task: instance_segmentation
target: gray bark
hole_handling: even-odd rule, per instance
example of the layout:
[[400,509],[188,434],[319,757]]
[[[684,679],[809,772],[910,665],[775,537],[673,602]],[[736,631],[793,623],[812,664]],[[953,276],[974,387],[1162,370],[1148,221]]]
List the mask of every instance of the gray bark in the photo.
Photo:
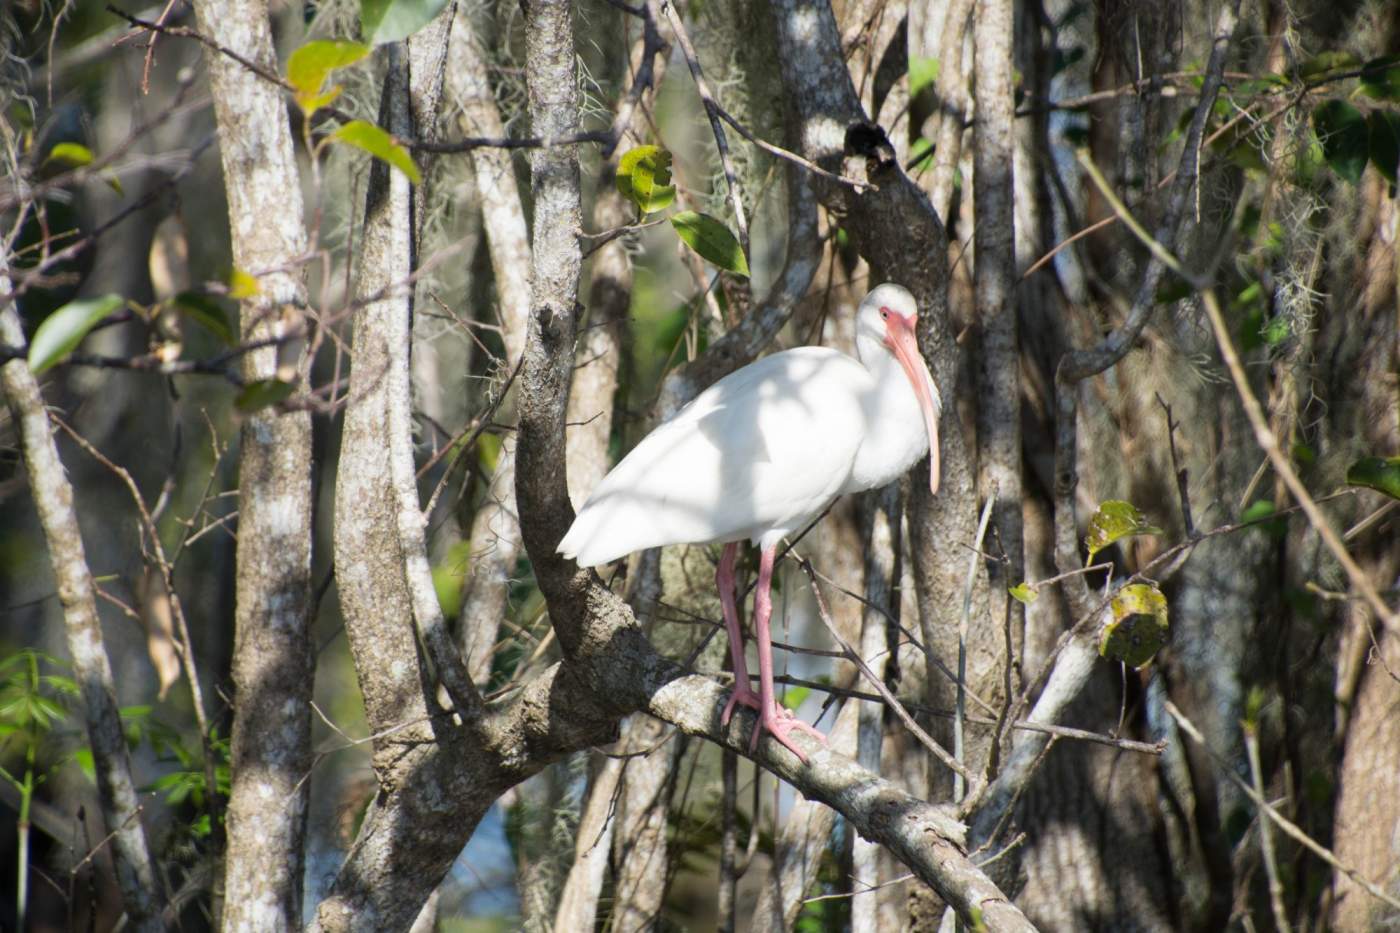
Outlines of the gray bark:
[[[515,503],[515,442],[509,437],[503,441],[486,498],[474,516],[471,529],[473,561],[461,615],[461,639],[473,681],[483,684],[489,676],[500,623],[505,616],[510,585],[521,546]],[[530,247],[524,211],[509,150],[480,147],[471,152],[498,303],[498,315],[506,350],[506,367],[513,367],[520,357],[530,300]],[[483,53],[472,35],[464,12],[453,19],[449,49],[448,96],[459,109],[458,124],[465,135],[500,137],[506,134],[490,85]]]
[[[865,596],[867,603],[863,616],[859,651],[867,666],[883,681],[890,661],[888,614],[897,614],[899,609],[895,586],[900,569],[897,557],[901,550],[899,484],[895,483],[867,495],[862,503],[862,537],[867,543],[865,566]],[[876,933],[880,927],[878,912],[879,857],[880,847],[860,838],[853,840],[851,883],[851,925],[853,933]],[[860,700],[857,761],[873,773],[880,774],[884,729],[884,704]]]
[[574,860],[560,897],[552,928],[559,931],[592,929],[596,923],[599,898],[603,885],[617,823],[614,814],[623,762],[623,758],[607,755],[590,780],[587,800],[583,808],[577,830]]
[[[31,493],[47,547],[63,618],[64,636],[84,705],[84,722],[92,752],[102,816],[112,837],[113,861],[123,901],[134,928],[141,931],[160,931],[163,894],[147,841],[116,698],[116,692],[97,609],[94,589],[73,504],[73,491],[59,457],[39,384],[23,359],[14,359],[0,367],[0,383],[18,431]],[[26,340],[14,302],[0,309],[0,341],[9,346],[24,348]],[[10,294],[9,257],[0,251],[0,294]]]
[[[312,500],[310,414],[264,409],[244,421],[241,437],[233,679],[237,690],[231,752],[233,783],[228,806],[224,928],[230,930],[294,930],[300,923],[310,743],[310,698],[314,675],[309,616]],[[307,249],[301,193],[284,100],[279,90],[226,56],[211,53],[207,58],[216,113],[235,266],[258,277],[259,293],[241,303],[241,337],[246,342],[287,335],[307,327],[305,287],[298,264]],[[265,69],[278,70],[265,1],[201,0],[195,10],[201,32]],[[289,346],[264,348],[244,356],[243,373],[248,381],[278,376],[280,359],[289,359],[298,373],[304,332]]]
[[1012,89],[1012,3],[1008,0],[981,0],[974,15],[977,122],[974,134],[975,302],[982,323],[977,371],[978,461],[981,499],[994,497],[993,526],[998,532],[999,548],[992,546],[992,552],[1006,556],[1007,564],[988,564],[991,580],[990,619],[1001,620],[1009,608],[1013,632],[1024,625],[1024,605],[1008,596],[1007,589],[1024,579],[1022,510],[1021,363],[1015,288],[1018,277],[1015,250],[1014,103]]
[[617,812],[617,831],[614,838],[615,898],[611,922],[615,930],[633,932],[653,929],[658,925],[665,898],[670,867],[667,842],[667,824],[675,771],[679,763],[682,744],[668,725],[649,716],[638,714],[624,728],[625,741],[621,743],[626,752],[638,756],[629,759],[625,765]]
[[[808,892],[816,881],[821,860],[831,845],[838,812],[819,801],[803,797],[795,802],[784,823],[776,841],[772,866],[762,881],[758,900],[749,930],[783,933],[792,929]],[[849,702],[842,707],[828,736],[829,747],[848,755],[856,751],[860,711],[863,704]]]

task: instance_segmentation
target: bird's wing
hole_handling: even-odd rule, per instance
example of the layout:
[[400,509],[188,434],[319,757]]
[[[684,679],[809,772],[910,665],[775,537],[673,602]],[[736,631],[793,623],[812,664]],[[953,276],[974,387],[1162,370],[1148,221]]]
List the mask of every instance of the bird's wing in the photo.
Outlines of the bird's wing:
[[870,376],[856,360],[835,351],[821,348],[803,348],[769,356],[722,379],[637,445],[592,493],[559,549],[585,566],[601,564],[639,549],[677,543],[702,543],[756,537],[775,529],[790,530],[826,506],[848,476],[864,429],[859,396]]

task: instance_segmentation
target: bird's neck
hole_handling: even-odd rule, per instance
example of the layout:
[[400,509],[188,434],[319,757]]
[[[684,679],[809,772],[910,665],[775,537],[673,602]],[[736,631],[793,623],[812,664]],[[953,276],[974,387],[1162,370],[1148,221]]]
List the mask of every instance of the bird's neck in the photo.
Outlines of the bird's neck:
[[851,491],[873,488],[886,484],[904,473],[927,452],[927,434],[917,397],[907,375],[891,351],[873,339],[858,342],[858,354],[872,377],[872,385],[863,405],[866,415],[865,434],[856,460]]

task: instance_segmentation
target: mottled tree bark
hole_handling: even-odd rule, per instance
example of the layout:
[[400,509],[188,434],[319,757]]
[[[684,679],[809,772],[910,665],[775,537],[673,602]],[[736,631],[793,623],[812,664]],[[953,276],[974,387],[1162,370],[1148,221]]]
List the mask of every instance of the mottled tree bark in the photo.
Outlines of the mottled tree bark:
[[[162,888],[150,853],[134,783],[110,665],[97,608],[94,588],[73,503],[73,491],[59,456],[39,385],[23,358],[8,361],[0,369],[0,385],[17,428],[30,490],[45,540],[63,617],[64,635],[83,702],[83,719],[92,753],[102,816],[112,837],[113,863],[125,906],[134,928],[141,931],[161,931]],[[0,308],[0,339],[5,345],[22,349],[27,343],[14,302]],[[9,257],[0,251],[0,294],[10,294]]]
[[1019,279],[1015,251],[1014,170],[1013,21],[1011,0],[980,0],[974,13],[977,121],[974,133],[975,303],[981,321],[980,346],[977,356],[977,419],[979,492],[983,500],[994,496],[993,523],[998,539],[991,552],[1006,558],[1006,564],[990,563],[990,619],[1002,619],[1009,608],[1013,632],[1024,625],[1024,605],[1006,593],[1024,577],[1022,510],[1021,358],[1015,286]]
[[[504,440],[484,500],[474,515],[471,528],[472,566],[461,615],[460,635],[473,681],[484,683],[489,676],[499,627],[506,613],[509,588],[522,546],[515,504],[515,442],[509,435]],[[497,311],[507,358],[504,365],[512,368],[520,358],[530,301],[530,247],[525,215],[509,151],[480,146],[471,152],[498,303]],[[448,94],[460,111],[458,123],[465,135],[500,137],[506,134],[488,79],[483,53],[472,34],[465,12],[453,18],[449,50]]]
[[[292,930],[300,924],[305,820],[310,762],[310,698],[314,675],[309,613],[311,554],[311,425],[309,412],[280,413],[269,407],[246,418],[241,433],[233,678],[236,692],[231,754],[233,781],[227,815],[228,847],[224,883],[226,929]],[[300,184],[282,92],[228,56],[207,55],[228,204],[235,267],[258,278],[258,293],[241,303],[241,338],[248,342],[286,336],[288,345],[262,348],[242,357],[245,379],[289,378],[304,370],[299,349],[310,326],[300,262],[307,249]],[[201,0],[194,6],[200,31],[263,68],[278,71],[266,3],[261,0]]]

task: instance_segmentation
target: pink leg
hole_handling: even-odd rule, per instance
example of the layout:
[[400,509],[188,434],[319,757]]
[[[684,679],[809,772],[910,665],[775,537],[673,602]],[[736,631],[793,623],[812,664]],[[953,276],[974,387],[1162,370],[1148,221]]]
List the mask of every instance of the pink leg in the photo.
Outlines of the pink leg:
[[775,699],[770,621],[772,605],[770,589],[776,546],[764,549],[761,553],[759,577],[755,592],[754,619],[758,647],[760,676],[759,721],[752,733],[751,752],[756,749],[760,735],[765,729],[806,764],[807,756],[789,737],[793,731],[803,731],[825,743],[826,739],[819,731],[796,718],[789,710],[778,706]]
[[739,546],[738,541],[725,545],[717,571],[716,579],[728,635],[735,682],[734,690],[722,714],[722,724],[727,726],[736,705],[741,703],[755,710],[759,709],[759,695],[752,690],[746,665],[743,636],[739,626],[736,599],[735,565]]

